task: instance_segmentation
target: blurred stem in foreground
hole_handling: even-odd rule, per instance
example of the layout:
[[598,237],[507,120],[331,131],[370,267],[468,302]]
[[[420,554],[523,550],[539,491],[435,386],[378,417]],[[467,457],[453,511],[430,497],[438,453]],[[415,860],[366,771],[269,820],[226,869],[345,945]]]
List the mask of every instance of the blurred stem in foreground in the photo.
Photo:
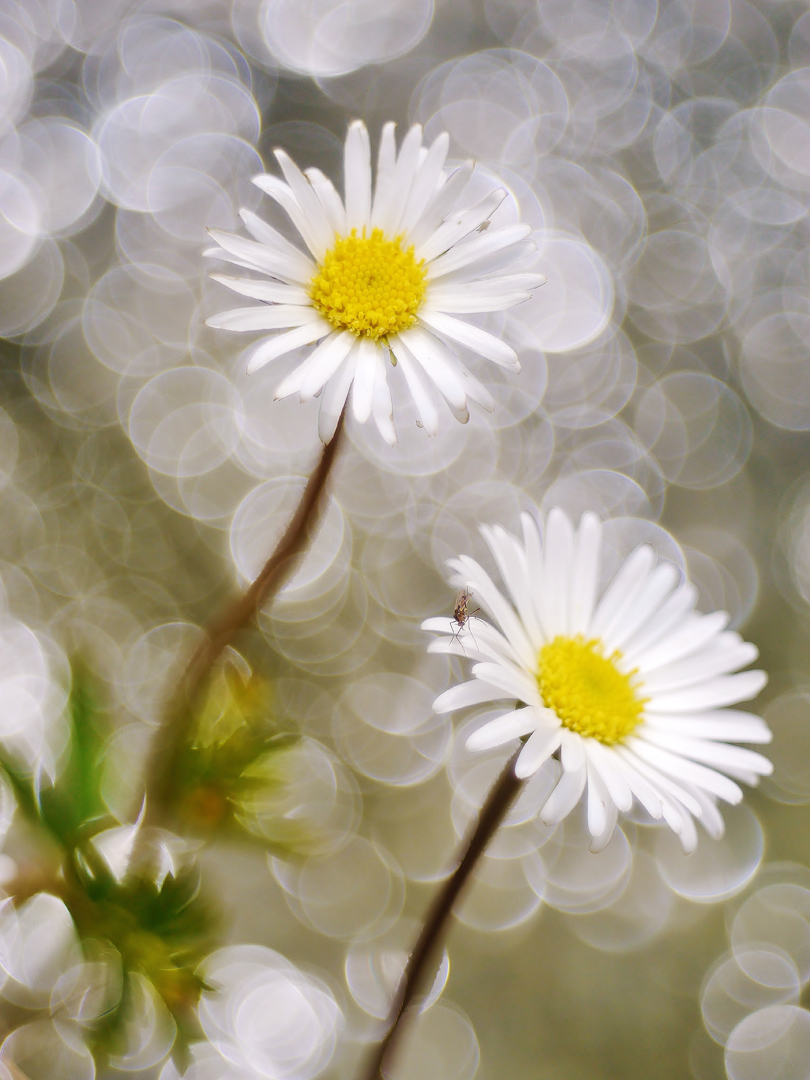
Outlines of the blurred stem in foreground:
[[514,769],[520,749],[509,760],[490,791],[457,869],[447,881],[428,912],[423,929],[406,966],[392,1006],[387,1033],[377,1048],[370,1066],[364,1075],[366,1080],[380,1080],[384,1063],[390,1065],[391,1055],[400,1038],[409,1008],[431,971],[431,961],[443,937],[455,904],[466,882],[499,826],[504,819],[525,781],[516,777]]
[[320,516],[325,488],[343,434],[345,408],[333,437],[323,450],[320,462],[310,477],[294,515],[275,549],[250,587],[207,626],[204,641],[193,654],[167,704],[162,723],[154,736],[146,768],[146,825],[159,824],[172,812],[177,769],[190,735],[194,719],[194,705],[218,658],[237,633],[251,622],[268,599],[276,593],[293,570],[296,558],[306,549]]

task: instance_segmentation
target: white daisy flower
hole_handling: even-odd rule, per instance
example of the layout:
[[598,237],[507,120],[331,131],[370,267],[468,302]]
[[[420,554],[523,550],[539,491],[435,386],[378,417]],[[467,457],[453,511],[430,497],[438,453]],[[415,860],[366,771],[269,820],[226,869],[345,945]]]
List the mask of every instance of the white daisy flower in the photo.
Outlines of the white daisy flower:
[[353,415],[362,424],[372,415],[383,437],[392,445],[396,440],[386,360],[399,364],[425,430],[434,436],[439,422],[433,386],[462,423],[468,419],[468,400],[494,410],[493,397],[456,356],[453,345],[459,344],[511,371],[520,371],[516,353],[506,342],[456,316],[503,310],[525,301],[545,279],[541,274],[516,271],[514,265],[534,253],[528,223],[488,229],[489,220],[508,193],[499,187],[470,208],[456,208],[474,169],[471,161],[451,171],[444,169],[450,139],[445,133],[425,148],[420,125],[411,127],[397,155],[393,122],[383,126],[373,193],[369,136],[364,123],[355,120],[348,129],[344,160],[345,202],[325,175],[313,167],[302,172],[282,149],[274,152],[285,179],[260,174],[253,181],[285,210],[309,251],[300,250],[254,213],[244,209],[239,213],[252,239],[214,229],[209,232],[219,246],[204,253],[266,276],[262,278],[211,275],[231,290],[264,303],[225,311],[207,319],[208,326],[235,331],[279,331],[258,344],[248,363],[249,373],[304,345],[319,344],[276,389],[277,400],[298,393],[302,402],[321,394],[319,433],[325,443],[332,437],[351,386]]
[[697,846],[696,817],[714,839],[725,831],[716,800],[737,804],[743,797],[737,779],[753,785],[773,767],[763,755],[733,743],[769,743],[772,734],[761,717],[726,707],[755,697],[767,681],[762,670],[739,671],[757,658],[758,649],[727,628],[726,612],[696,613],[697,589],[645,544],[635,549],[599,599],[601,523],[594,513],[584,513],[577,531],[563,511],[555,509],[548,514],[544,540],[533,516],[522,514],[522,540],[498,526],[480,528],[512,601],[508,601],[479,564],[467,555],[449,561],[453,584],[470,591],[500,629],[475,616],[462,627],[452,618],[430,618],[422,627],[447,636],[430,643],[430,651],[474,658],[473,680],[448,689],[433,705],[440,714],[506,698],[517,704],[472,733],[466,747],[478,752],[527,737],[514,769],[519,778],[533,775],[551,755],[558,754],[562,775],[540,816],[551,825],[571,812],[587,788],[587,817],[593,850],[601,850],[611,839],[619,811],[629,811],[635,798],[653,819],[663,819],[679,836],[686,853]]

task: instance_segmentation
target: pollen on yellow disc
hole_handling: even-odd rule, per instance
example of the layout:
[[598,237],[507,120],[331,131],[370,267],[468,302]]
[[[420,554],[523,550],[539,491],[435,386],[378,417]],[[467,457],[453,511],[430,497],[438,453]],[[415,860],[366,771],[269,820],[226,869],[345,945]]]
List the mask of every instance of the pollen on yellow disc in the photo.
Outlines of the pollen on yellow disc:
[[426,274],[423,261],[416,261],[413,247],[404,248],[399,238],[386,239],[381,229],[374,229],[370,236],[358,236],[355,229],[349,236],[338,238],[334,246],[327,252],[309,286],[309,294],[316,309],[335,327],[347,330],[359,337],[366,337],[376,340],[409,328],[414,324],[426,288]]
[[557,636],[539,651],[537,681],[544,704],[555,712],[565,727],[583,736],[592,737],[605,744],[615,744],[631,734],[641,720],[645,700],[637,695],[631,676],[618,670],[617,662],[622,657],[618,650],[606,657],[598,640],[586,640],[580,635],[571,637]]

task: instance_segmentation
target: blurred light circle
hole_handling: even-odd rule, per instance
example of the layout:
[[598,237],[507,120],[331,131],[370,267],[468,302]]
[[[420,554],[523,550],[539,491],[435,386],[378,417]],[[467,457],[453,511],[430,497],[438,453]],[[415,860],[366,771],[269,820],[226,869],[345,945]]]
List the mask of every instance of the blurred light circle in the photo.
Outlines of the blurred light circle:
[[366,676],[350,685],[342,694],[334,722],[335,736],[345,757],[363,774],[379,781],[398,786],[422,783],[440,770],[447,756],[452,738],[452,728],[447,717],[434,715],[432,708],[435,692],[433,688],[406,676],[388,673]]
[[701,1009],[705,1025],[712,1038],[722,1046],[726,1045],[734,1028],[752,1012],[767,1006],[798,1003],[801,985],[795,965],[787,954],[772,946],[754,945],[720,959],[705,979],[701,995]]
[[298,969],[277,952],[261,946],[243,945],[223,948],[212,954],[203,964],[202,973],[209,988],[202,995],[199,1008],[200,1022],[207,1036],[229,1063],[241,1071],[275,1080],[310,1080],[326,1067],[334,1053],[337,1035],[342,1022],[342,1014],[329,989],[321,980]]
[[520,858],[512,859],[496,859],[486,855],[477,863],[468,889],[454,911],[455,917],[463,924],[481,932],[496,932],[519,926],[527,921],[540,907],[543,897],[541,882],[544,876],[544,862],[539,854],[531,853]]
[[[349,947],[345,963],[346,981],[352,996],[365,1012],[380,1020],[385,1020],[389,1014],[407,961],[419,934],[420,926],[415,919],[403,918],[378,938]],[[450,969],[449,957],[445,949],[429,994],[422,996],[419,1006],[421,1012],[431,1007],[441,995],[446,985]]]
[[446,130],[463,151],[482,161],[513,163],[534,161],[535,157],[549,151],[560,140],[568,118],[568,102],[563,84],[551,68],[526,52],[509,49],[487,49],[445,63],[432,71],[414,94],[414,112],[425,124],[426,135],[431,139]]
[[459,1009],[446,1003],[441,1003],[422,1013],[413,1023],[408,1038],[404,1041],[390,1070],[385,1070],[388,1080],[473,1080],[478,1068],[480,1056],[478,1043],[472,1024]]
[[609,953],[624,953],[642,948],[665,929],[673,907],[673,895],[662,879],[654,859],[645,852],[637,850],[633,855],[633,863],[629,882],[620,896],[609,905],[590,914],[578,914],[570,920],[569,926],[579,938],[593,947]]
[[766,706],[763,716],[773,734],[773,741],[767,748],[768,757],[774,764],[774,773],[761,781],[763,788],[770,797],[789,804],[802,804],[810,802],[810,696],[797,690],[780,696]]
[[173,1046],[177,1031],[173,1018],[162,998],[148,979],[135,971],[127,975],[127,987],[122,999],[121,1024],[117,1039],[113,1043],[114,1051],[109,1060],[112,1067],[125,1072],[140,1072],[156,1065],[165,1058]]
[[712,903],[726,899],[738,892],[751,880],[760,865],[764,850],[764,840],[761,826],[755,814],[744,803],[737,806],[724,806],[725,835],[716,841],[700,830],[697,850],[690,855],[684,855],[679,839],[670,829],[661,830],[656,843],[655,853],[661,875],[670,888],[679,895],[698,903]]
[[619,898],[628,886],[632,872],[633,852],[625,833],[620,827],[616,829],[610,841],[602,851],[593,854],[590,849],[591,838],[580,812],[575,812],[562,823],[543,852],[545,879],[530,880],[545,902],[561,911],[583,914],[602,910]]
[[60,1021],[40,1019],[23,1024],[7,1036],[0,1047],[0,1068],[4,1075],[2,1080],[15,1080],[23,1074],[27,1080],[51,1080],[57,1076],[66,1080],[95,1080],[96,1071],[92,1054],[77,1031],[70,1025]]
[[229,457],[239,437],[239,400],[228,380],[216,372],[200,368],[186,367],[156,375],[140,392],[133,403],[129,418],[129,432],[134,446],[145,462],[156,471],[173,476],[196,476],[211,471]]
[[727,295],[715,271],[706,240],[694,232],[683,229],[668,229],[655,233],[648,238],[629,285],[628,296],[632,303],[631,318],[643,332],[656,340],[685,343],[701,339],[716,330],[726,313]]
[[20,270],[32,255],[37,247],[41,224],[40,212],[32,192],[20,178],[10,172],[0,169],[0,279],[6,278]]
[[15,272],[5,277],[0,284],[0,336],[12,338],[30,330],[49,316],[58,300],[64,283],[65,271],[63,259],[58,245],[52,239],[46,239],[38,248],[31,259]]
[[777,1077],[781,1080],[807,1080],[810,1076],[810,1012],[794,1005],[774,1005],[755,1012],[742,1021],[730,1035],[725,1057],[729,1080],[770,1080]]
[[785,882],[766,885],[749,897],[736,913],[731,930],[731,942],[735,953],[743,957],[746,950],[759,944],[775,946],[789,956],[795,965],[802,985],[810,979],[810,890],[798,885]]
[[642,395],[636,408],[635,428],[644,443],[659,462],[668,480],[684,487],[702,490],[718,486],[732,478],[743,466],[750,452],[753,438],[751,422],[745,407],[733,390],[715,378],[700,373],[680,372],[666,376]]
[[743,388],[752,405],[769,421],[779,427],[801,431],[810,430],[810,365],[807,360],[810,349],[810,316],[796,311],[768,315],[748,329],[743,338],[740,371]]
[[613,310],[615,295],[611,275],[599,254],[580,238],[549,230],[535,235],[538,249],[537,264],[548,279],[541,289],[535,291],[531,299],[506,312],[506,324],[509,338],[518,348],[532,348],[547,352],[565,353],[585,346],[599,336],[608,324]]
[[39,202],[42,228],[48,232],[69,235],[74,224],[80,221],[95,199],[101,179],[101,161],[97,146],[88,134],[80,128],[60,117],[46,117],[40,120],[31,120],[18,130],[22,153],[21,168],[30,179]]
[[284,863],[276,859],[271,861],[272,872],[287,894],[292,910],[314,929],[328,937],[360,939],[376,937],[395,922],[400,913],[404,899],[404,885],[399,869],[381,847],[361,837],[355,837],[338,851],[326,856],[309,859],[299,866]]
[[366,64],[390,60],[412,49],[428,30],[433,16],[433,0],[416,0],[412,2],[393,0],[263,0],[259,15],[259,26],[270,52],[285,67],[314,77],[342,75]]

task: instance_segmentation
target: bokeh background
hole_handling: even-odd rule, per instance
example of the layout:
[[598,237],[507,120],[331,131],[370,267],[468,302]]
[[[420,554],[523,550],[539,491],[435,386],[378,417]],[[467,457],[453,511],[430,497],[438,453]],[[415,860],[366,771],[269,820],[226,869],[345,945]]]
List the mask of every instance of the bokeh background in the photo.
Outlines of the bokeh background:
[[[461,551],[485,558],[478,522],[515,526],[522,508],[596,509],[608,520],[605,581],[638,542],[648,541],[697,581],[703,611],[722,607],[759,650],[771,680],[759,703],[774,730],[775,775],[728,817],[728,836],[684,860],[674,838],[637,816],[595,857],[576,814],[554,832],[534,816],[552,780],[548,769],[530,784],[486,858],[454,924],[438,980],[394,1074],[400,1080],[683,1080],[764,1080],[810,1076],[810,1013],[799,1008],[810,973],[810,211],[810,12],[802,1],[654,0],[0,0],[0,638],[0,743],[32,772],[58,777],[66,752],[65,699],[80,661],[110,724],[97,764],[106,814],[123,827],[138,816],[146,751],[166,696],[207,621],[256,574],[281,532],[319,452],[315,403],[273,402],[277,371],[245,377],[246,338],[206,329],[204,318],[229,304],[227,291],[207,278],[205,227],[239,229],[239,206],[274,214],[249,179],[269,167],[276,145],[341,182],[345,125],[361,116],[375,139],[385,119],[451,133],[451,157],[478,162],[471,190],[499,182],[511,192],[499,215],[531,222],[546,283],[530,303],[480,322],[518,348],[524,371],[517,377],[465,357],[499,402],[460,427],[447,411],[435,440],[426,437],[393,371],[397,447],[349,421],[323,524],[300,570],[229,654],[229,668],[261,688],[259,713],[284,743],[237,806],[232,830],[162,840],[167,872],[193,858],[217,916],[192,1059],[170,1061],[175,1025],[145,975],[132,974],[127,1037],[96,1074],[177,1080],[298,1080],[354,1076],[374,1037],[422,915],[505,755],[467,755],[464,732],[481,717],[434,717],[430,704],[464,667],[427,653],[421,620],[453,610],[443,562]],[[15,1078],[93,1078],[84,1014],[59,980],[108,961],[79,944],[70,914],[35,885],[47,854],[4,783],[2,883],[34,899],[0,908],[4,1065]]]

